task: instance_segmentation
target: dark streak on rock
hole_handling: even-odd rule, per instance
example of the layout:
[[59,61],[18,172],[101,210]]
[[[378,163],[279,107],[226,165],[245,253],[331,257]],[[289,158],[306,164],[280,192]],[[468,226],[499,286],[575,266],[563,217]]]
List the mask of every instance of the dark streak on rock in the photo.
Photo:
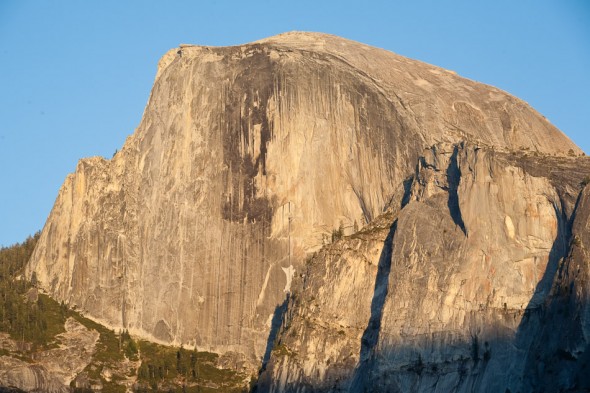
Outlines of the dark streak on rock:
[[448,207],[451,216],[455,224],[459,227],[466,236],[467,233],[461,213],[458,195],[458,186],[460,181],[461,175],[457,159],[459,147],[455,146],[447,171],[447,176],[449,187]]
[[[224,162],[230,172],[231,184],[227,184],[227,194],[222,206],[223,218],[234,222],[270,222],[272,215],[272,201],[265,196],[260,197],[258,188],[255,183],[255,179],[258,174],[267,175],[266,168],[267,147],[272,135],[272,125],[267,116],[267,106],[275,86],[275,74],[269,57],[260,47],[254,46],[237,65],[239,71],[229,87],[225,114],[226,122],[223,132],[223,142]],[[254,126],[260,126],[260,144],[257,149],[251,149],[250,143],[254,140],[253,136]],[[253,158],[250,150],[258,150],[259,154]]]

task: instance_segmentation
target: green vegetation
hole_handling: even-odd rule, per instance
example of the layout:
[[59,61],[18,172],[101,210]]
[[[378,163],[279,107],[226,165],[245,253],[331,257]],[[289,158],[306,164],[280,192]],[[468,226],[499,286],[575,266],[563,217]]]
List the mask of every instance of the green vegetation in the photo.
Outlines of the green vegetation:
[[23,279],[15,279],[23,270],[34,249],[40,234],[36,233],[33,237],[29,237],[22,243],[0,249],[0,331],[8,333],[13,339],[32,343],[35,348],[49,343],[54,336],[64,331],[63,323],[59,324],[63,319],[67,309],[48,301],[46,297],[34,297],[34,289],[30,283]]
[[578,235],[574,235],[572,238],[571,242],[573,246],[581,247],[581,240],[579,236]]
[[[83,316],[44,294],[40,294],[32,283],[25,280],[22,275],[25,266],[33,251],[40,234],[38,233],[22,243],[0,249],[0,331],[8,333],[14,341],[24,343],[20,346],[27,349],[19,352],[11,352],[2,348],[0,355],[10,356],[31,362],[36,352],[58,346],[56,336],[65,331],[64,324],[68,318],[72,317],[89,329],[95,329],[100,335],[96,347],[96,352],[84,370],[90,384],[102,384],[102,392],[111,393],[126,392],[125,380],[138,392],[157,391],[208,392],[245,392],[249,390],[246,375],[217,367],[218,354],[164,346],[144,341],[135,341],[126,330],[117,333]],[[77,388],[73,380],[72,387],[74,392],[90,392],[90,386]]]
[[275,356],[280,357],[289,356],[294,357],[298,354],[290,349],[286,346],[287,345],[280,343],[282,344],[276,344],[273,348],[273,352]]
[[332,242],[338,241],[339,240],[343,238],[344,234],[344,229],[343,222],[341,221],[339,226],[338,229],[334,229],[332,232]]
[[142,391],[165,389],[168,381],[175,381],[187,392],[207,392],[211,391],[238,392],[247,391],[244,385],[244,376],[232,370],[216,368],[217,354],[186,349],[182,347],[176,348],[163,346],[145,341],[140,341],[139,346],[142,362],[138,372],[138,378]]
[[[125,392],[126,388],[117,382],[132,376],[131,372],[125,370],[121,370],[121,364],[125,363],[126,359],[133,361],[138,359],[137,354],[133,357],[127,356],[129,346],[136,345],[126,331],[118,335],[113,331],[95,322],[84,317],[77,313],[73,312],[71,316],[84,325],[86,328],[98,331],[100,335],[96,348],[96,352],[88,365],[84,371],[87,375],[90,381],[100,381],[103,387],[102,391],[111,393]],[[103,377],[104,370],[113,370],[113,375],[110,382]],[[80,389],[73,389],[77,391]]]

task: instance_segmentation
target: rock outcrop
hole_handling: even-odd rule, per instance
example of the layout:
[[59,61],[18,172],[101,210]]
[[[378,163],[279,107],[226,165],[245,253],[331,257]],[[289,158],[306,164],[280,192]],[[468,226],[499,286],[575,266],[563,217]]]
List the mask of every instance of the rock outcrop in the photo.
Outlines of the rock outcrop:
[[[465,392],[534,391],[544,386],[559,386],[554,391],[577,388],[586,375],[578,369],[585,363],[573,361],[587,356],[586,338],[579,332],[589,328],[582,317],[586,311],[587,265],[583,236],[587,237],[586,180],[590,174],[590,160],[497,152],[469,144],[435,146],[425,151],[404,196],[396,200],[388,213],[358,233],[332,245],[310,260],[304,279],[296,282],[277,346],[261,379],[262,391],[301,391],[302,386],[312,391]],[[562,378],[559,382],[546,374],[548,369]],[[564,301],[571,309],[564,318]],[[549,357],[540,369],[539,359]]]
[[[13,388],[28,392],[70,393],[70,383],[90,362],[95,350],[96,343],[99,337],[99,333],[88,329],[72,318],[68,318],[65,324],[65,332],[57,335],[58,347],[37,352],[33,361],[25,361],[13,356],[6,355],[0,356],[0,388]],[[18,352],[18,348],[15,342],[7,337],[2,337],[1,343],[3,349],[8,349],[12,352]]]
[[[518,330],[525,312],[543,303],[551,286],[551,273],[568,250],[569,229],[579,190],[580,171],[559,170],[587,161],[564,158],[582,151],[527,104],[495,88],[461,78],[454,73],[354,42],[323,34],[289,33],[246,45],[220,48],[184,45],[163,56],[141,124],[113,159],[84,158],[62,187],[25,273],[53,297],[75,306],[94,319],[153,340],[239,354],[255,368],[264,357],[270,389],[307,386],[324,389],[385,383],[404,389],[431,383],[422,368],[434,365],[446,375],[437,386],[450,386],[466,379],[458,366],[469,367],[470,351],[493,354],[489,362],[473,360],[474,366],[500,369],[501,359],[515,359],[508,341]],[[286,304],[291,327],[278,333],[288,357],[277,357],[270,350]],[[348,238],[323,249],[339,226]],[[408,366],[420,370],[417,379]],[[528,152],[528,158],[510,152]],[[369,364],[373,374],[363,372]]]

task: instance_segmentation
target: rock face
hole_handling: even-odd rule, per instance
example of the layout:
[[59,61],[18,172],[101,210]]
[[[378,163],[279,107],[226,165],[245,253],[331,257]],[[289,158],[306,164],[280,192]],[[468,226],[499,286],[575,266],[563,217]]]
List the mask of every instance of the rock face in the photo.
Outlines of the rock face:
[[[99,158],[82,159],[62,187],[25,273],[55,298],[74,305],[96,320],[154,340],[240,354],[254,366],[268,357],[288,294],[292,341],[284,330],[279,337],[290,357],[271,356],[266,374],[269,389],[366,386],[384,381],[401,389],[429,384],[426,371],[415,374],[390,373],[417,361],[417,370],[435,363],[442,371],[466,364],[474,342],[479,354],[494,353],[488,362],[472,360],[478,367],[514,357],[505,339],[518,331],[525,311],[543,303],[552,283],[550,276],[568,249],[569,227],[579,189],[580,171],[553,176],[538,168],[534,156],[525,159],[509,152],[524,151],[542,156],[543,168],[558,170],[584,161],[564,158],[582,152],[563,134],[523,102],[495,88],[461,78],[451,72],[361,44],[323,34],[289,33],[246,45],[220,48],[184,45],[167,53],[161,60],[152,92],[140,126],[111,161]],[[339,226],[351,237],[322,249]],[[441,387],[464,381],[462,373],[447,372]],[[376,372],[368,380],[365,366]]]
[[550,391],[590,386],[585,371],[587,359],[586,323],[588,281],[585,242],[587,235],[587,187],[582,187],[590,173],[590,160],[496,152],[467,144],[439,145],[425,151],[403,198],[399,198],[387,213],[355,235],[335,243],[310,260],[304,279],[295,283],[290,306],[275,350],[261,382],[265,391],[301,391],[302,386],[312,391],[465,392],[541,391],[545,387],[554,386]]
[[[0,356],[0,387],[7,387],[19,389],[28,392],[33,391],[55,393],[70,392],[70,383],[89,363],[95,351],[96,343],[99,337],[99,333],[88,329],[72,318],[66,321],[65,327],[66,331],[57,336],[59,344],[57,348],[45,350],[37,353],[34,362],[28,362],[6,355]],[[2,349],[17,350],[16,343],[7,337],[1,337]]]

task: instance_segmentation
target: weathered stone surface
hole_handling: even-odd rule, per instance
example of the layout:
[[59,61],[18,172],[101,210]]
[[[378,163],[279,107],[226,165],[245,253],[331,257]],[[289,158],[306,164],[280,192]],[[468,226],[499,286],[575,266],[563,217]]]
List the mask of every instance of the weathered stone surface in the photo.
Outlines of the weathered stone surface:
[[575,210],[570,219],[571,236],[567,256],[563,262],[559,264],[548,299],[523,325],[521,339],[527,343],[525,366],[527,373],[520,386],[520,391],[560,391],[581,392],[590,390],[590,354],[589,337],[590,327],[588,297],[590,281],[589,257],[590,241],[590,189],[585,186],[577,201]]
[[[449,340],[459,342],[469,337],[463,326],[475,329],[485,320],[473,315],[483,305],[492,315],[525,307],[545,266],[560,223],[552,203],[569,213],[573,207],[544,176],[529,176],[521,166],[494,164],[500,152],[453,147],[464,140],[501,151],[525,150],[558,155],[581,152],[569,139],[523,102],[495,88],[461,78],[451,72],[358,43],[323,34],[291,33],[244,45],[221,48],[184,45],[167,53],[160,61],[156,80],[140,126],[112,159],[84,158],[64,183],[27,269],[45,291],[109,326],[126,328],[134,334],[167,343],[194,345],[201,349],[243,353],[255,367],[266,352],[274,314],[305,267],[306,255],[320,249],[341,222],[347,234],[370,223],[405,195],[414,201],[396,217],[405,244],[392,250],[403,269],[395,274],[422,288],[424,298],[382,304],[384,333],[375,343],[384,348],[400,343],[402,333],[423,346],[422,336],[452,329]],[[373,290],[383,243],[391,223],[344,256],[327,255],[329,274],[309,279],[327,286],[322,298],[334,308],[337,323],[324,314],[327,332],[341,326],[349,342],[314,359],[351,353],[346,368],[358,360],[361,331],[372,318]],[[409,191],[403,185],[422,155],[425,163]],[[332,274],[342,275],[349,270],[350,278],[334,292]],[[491,272],[493,259],[508,264],[515,277],[502,270]],[[388,293],[410,296],[412,289],[392,286]],[[527,200],[513,206],[513,192],[522,192]],[[343,313],[347,304],[358,305],[354,316]],[[308,349],[310,354],[321,350],[320,339]],[[416,234],[413,219],[426,220]],[[327,301],[331,293],[341,293],[344,299]],[[356,267],[357,258],[367,261],[362,269]],[[517,322],[506,323],[506,330],[513,331]],[[305,376],[319,369],[309,364]],[[422,236],[440,241],[427,245]],[[507,249],[498,249],[499,240],[506,241]],[[437,144],[437,148],[424,155],[424,149]],[[404,356],[408,359],[418,351],[411,349]]]
[[[63,393],[70,392],[70,383],[89,363],[95,351],[95,346],[99,336],[98,332],[88,329],[70,317],[65,324],[65,332],[57,336],[58,348],[37,352],[33,362],[27,362],[14,357],[5,355],[0,357],[0,387],[16,388],[28,392],[34,391],[52,393]],[[2,347],[16,352],[17,346],[15,342],[7,337],[2,337]]]
[[[496,152],[469,144],[433,146],[419,159],[415,176],[398,213],[393,205],[387,225],[368,226],[365,230],[330,247],[330,256],[319,255],[311,261],[311,278],[295,283],[292,303],[282,332],[278,337],[282,351],[274,351],[261,382],[264,391],[299,391],[305,386],[313,391],[462,392],[534,391],[542,386],[574,387],[573,379],[589,381],[580,370],[586,367],[582,361],[574,367],[563,364],[587,355],[586,339],[578,336],[578,332],[588,328],[583,316],[587,311],[587,258],[583,238],[588,237],[587,190],[580,194],[584,177],[590,175],[590,160],[585,158],[571,159]],[[567,296],[571,323],[555,312],[553,323],[547,325],[545,309],[558,309],[556,293],[572,293],[577,288],[576,299]],[[561,374],[562,382],[554,380],[536,369],[542,356],[553,358],[545,362],[557,374]],[[360,250],[372,243],[381,252],[353,253],[348,250]],[[340,315],[360,317],[352,323]],[[359,243],[358,236],[372,236]],[[337,290],[343,283],[347,290]]]

